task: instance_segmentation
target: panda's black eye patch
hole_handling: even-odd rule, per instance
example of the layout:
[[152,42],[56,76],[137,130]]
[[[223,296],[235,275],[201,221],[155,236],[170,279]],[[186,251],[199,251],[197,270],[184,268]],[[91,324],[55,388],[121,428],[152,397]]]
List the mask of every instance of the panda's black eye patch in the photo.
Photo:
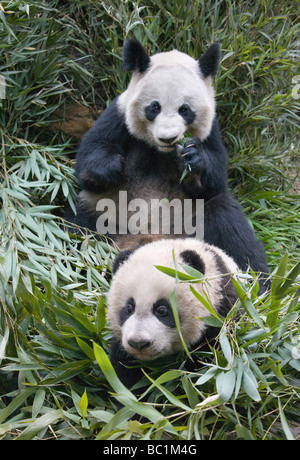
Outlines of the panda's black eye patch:
[[171,305],[170,304],[166,299],[160,299],[153,304],[153,313],[158,320],[168,327],[172,328],[176,327],[176,325]]
[[152,101],[150,105],[145,108],[145,113],[146,117],[149,121],[153,121],[160,112],[161,111],[161,107],[158,101]]
[[196,115],[193,111],[188,104],[184,104],[179,108],[178,112],[186,122],[188,124],[192,124],[195,119]]
[[129,317],[134,313],[135,309],[135,302],[133,298],[131,298],[127,300],[126,304],[121,310],[119,314],[120,318],[120,321],[121,327]]

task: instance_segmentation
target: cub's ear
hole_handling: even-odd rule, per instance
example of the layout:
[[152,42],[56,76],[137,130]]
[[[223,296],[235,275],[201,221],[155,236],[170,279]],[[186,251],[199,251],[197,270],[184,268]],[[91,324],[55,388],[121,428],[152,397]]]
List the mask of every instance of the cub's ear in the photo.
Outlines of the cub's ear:
[[116,272],[120,267],[130,256],[133,252],[134,251],[128,250],[123,250],[123,251],[119,253],[119,254],[116,258],[113,263],[112,269],[112,273],[115,274]]
[[200,272],[204,275],[205,271],[205,266],[204,262],[198,253],[193,250],[186,250],[182,252],[181,251],[180,255],[183,260],[184,263],[195,269]]
[[150,63],[150,58],[141,44],[141,43],[134,39],[128,39],[123,46],[123,66],[125,70],[132,71],[138,71],[142,73],[149,67]]
[[220,45],[219,43],[215,43],[211,45],[210,46],[207,50],[200,58],[198,62],[202,73],[203,77],[206,78],[209,76],[215,76],[217,73],[219,66],[220,57],[221,57]]

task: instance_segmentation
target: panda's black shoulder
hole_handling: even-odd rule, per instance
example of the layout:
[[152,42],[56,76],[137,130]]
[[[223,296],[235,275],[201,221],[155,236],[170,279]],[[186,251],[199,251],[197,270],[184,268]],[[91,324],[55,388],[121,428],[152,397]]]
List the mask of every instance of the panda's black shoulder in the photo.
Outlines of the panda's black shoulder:
[[102,145],[105,146],[112,144],[116,144],[116,139],[118,144],[123,145],[127,142],[130,136],[125,120],[125,116],[120,109],[119,102],[119,96],[117,96],[104,110],[100,115],[93,126],[87,132],[83,137],[78,152],[77,157],[80,157],[83,151],[91,152],[96,148]]
[[104,138],[109,142],[115,143],[116,138],[121,145],[124,141],[128,141],[130,135],[126,124],[125,117],[124,113],[121,111],[119,103],[119,96],[117,96],[108,106],[99,117],[96,122],[95,126],[95,130],[101,129],[102,134],[105,134]]
[[222,137],[221,131],[216,115],[213,121],[210,133],[206,140],[203,143],[206,149],[211,150],[215,152],[218,152],[218,154],[223,156],[226,160],[227,162],[227,152],[223,142]]

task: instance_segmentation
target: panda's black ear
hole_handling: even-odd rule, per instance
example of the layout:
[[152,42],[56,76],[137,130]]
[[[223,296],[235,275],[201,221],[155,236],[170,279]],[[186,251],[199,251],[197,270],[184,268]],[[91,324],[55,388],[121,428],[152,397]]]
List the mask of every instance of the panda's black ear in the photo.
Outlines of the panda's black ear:
[[183,260],[184,263],[195,269],[200,272],[204,275],[205,271],[205,266],[204,262],[200,256],[196,251],[192,250],[186,250],[182,252],[181,251],[180,255]]
[[150,64],[150,58],[141,44],[141,43],[134,39],[128,39],[125,43],[123,47],[123,66],[126,70],[131,71],[138,71],[142,73],[147,69]]
[[206,78],[209,76],[215,76],[217,73],[219,65],[219,63],[221,55],[220,48],[220,44],[218,43],[213,43],[207,50],[200,58],[199,60],[199,64],[203,77]]
[[129,257],[133,252],[134,251],[128,250],[123,250],[123,251],[119,253],[119,254],[116,258],[113,263],[112,269],[112,273],[115,274],[116,272],[120,267]]

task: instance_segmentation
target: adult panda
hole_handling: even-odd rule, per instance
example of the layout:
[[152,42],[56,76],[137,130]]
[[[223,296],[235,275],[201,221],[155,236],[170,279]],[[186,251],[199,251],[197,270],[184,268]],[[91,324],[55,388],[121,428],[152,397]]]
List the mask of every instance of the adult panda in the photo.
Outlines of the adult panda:
[[176,302],[180,323],[181,334],[186,345],[190,350],[198,347],[215,334],[215,328],[208,326],[198,318],[209,315],[208,309],[192,294],[189,281],[177,283],[174,278],[158,270],[157,265],[175,269],[174,257],[178,271],[183,272],[186,264],[203,274],[202,282],[192,284],[194,288],[204,299],[207,299],[218,314],[225,317],[236,301],[237,295],[231,282],[230,275],[234,276],[239,270],[234,260],[218,248],[192,238],[153,241],[132,252],[128,250],[122,251],[114,263],[114,274],[108,295],[107,310],[108,320],[114,335],[110,353],[110,359],[119,377],[127,387],[131,387],[142,375],[133,360],[142,361],[144,365],[153,360],[177,353],[184,348],[176,325],[169,297],[175,288]]
[[[254,271],[268,273],[263,246],[257,239],[238,204],[229,193],[227,185],[227,153],[222,141],[215,111],[215,101],[212,79],[217,73],[220,56],[220,44],[212,44],[198,61],[187,55],[176,50],[159,53],[150,57],[139,42],[130,38],[123,47],[123,64],[125,69],[132,72],[132,78],[127,90],[115,98],[83,138],[76,159],[76,172],[81,188],[77,208],[77,216],[70,219],[76,224],[96,231],[100,216],[105,215],[105,204],[114,203],[119,212],[124,206],[119,201],[120,191],[127,191],[127,202],[149,202],[154,199],[169,203],[174,199],[183,204],[188,198],[195,204],[196,200],[204,199],[204,240],[226,251],[244,271],[250,265]],[[138,235],[128,230],[126,220],[125,228],[118,221],[112,236],[120,248],[135,248],[156,238],[176,236],[173,222],[167,235],[160,231],[151,232],[148,227]],[[187,132],[192,135],[181,148],[177,144]],[[107,223],[116,218],[107,213]],[[182,232],[179,236],[188,236]]]

